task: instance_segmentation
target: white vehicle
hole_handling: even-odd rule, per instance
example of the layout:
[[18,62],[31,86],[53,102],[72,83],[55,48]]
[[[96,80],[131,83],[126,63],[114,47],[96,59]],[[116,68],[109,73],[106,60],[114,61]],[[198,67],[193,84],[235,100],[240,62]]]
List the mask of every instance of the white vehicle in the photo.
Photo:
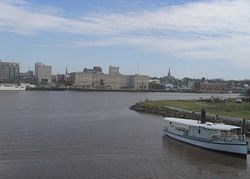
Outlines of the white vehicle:
[[25,85],[21,85],[11,84],[1,84],[0,82],[0,91],[25,91],[26,89]]
[[163,118],[166,122],[166,126],[163,130],[167,136],[180,141],[200,147],[217,151],[235,154],[242,156],[246,158],[248,151],[248,147],[249,149],[248,143],[245,138],[242,134],[241,128],[236,126],[227,125],[220,123],[203,122],[194,120],[175,118]]

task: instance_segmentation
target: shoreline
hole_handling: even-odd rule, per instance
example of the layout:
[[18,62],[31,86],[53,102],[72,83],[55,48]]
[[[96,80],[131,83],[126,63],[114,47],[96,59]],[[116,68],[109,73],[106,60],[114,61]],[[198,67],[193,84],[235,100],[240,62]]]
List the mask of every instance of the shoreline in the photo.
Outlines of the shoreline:
[[[56,88],[58,87],[52,88],[46,88],[42,87],[40,88],[28,88],[25,90],[30,91],[82,91],[82,92],[86,91],[91,92],[91,91],[96,92],[100,92],[98,91],[103,92],[153,92],[170,93],[178,93],[177,91],[173,91],[157,90],[141,90],[125,89],[91,89],[75,88]],[[194,92],[184,92],[187,93],[196,93]]]
[[[141,113],[151,114],[160,116],[165,117],[183,118],[187,119],[196,120],[201,120],[201,116],[200,112],[182,109],[171,106],[159,106],[148,104],[146,103],[149,101],[144,101],[146,102],[142,102],[136,103],[137,104],[131,106],[129,109]],[[239,118],[229,117],[224,116],[220,116],[213,114],[207,114],[206,117],[207,121],[210,122],[222,122],[226,124],[231,125],[241,126],[242,124],[243,119]],[[250,131],[250,120],[246,120],[245,123],[245,128],[248,134]]]
[[[125,92],[141,92],[145,93],[149,92],[154,93],[184,93],[191,94],[189,93],[202,94],[212,94],[210,93],[204,93],[193,91],[175,91],[157,90],[143,90],[125,89],[93,89],[75,88],[64,88],[56,87],[48,88],[44,87],[41,87],[37,88],[26,88],[26,91],[75,91],[86,92],[84,91],[91,92]],[[212,93],[215,94],[228,94],[230,93],[214,92]],[[236,93],[235,93],[233,94],[238,94]]]

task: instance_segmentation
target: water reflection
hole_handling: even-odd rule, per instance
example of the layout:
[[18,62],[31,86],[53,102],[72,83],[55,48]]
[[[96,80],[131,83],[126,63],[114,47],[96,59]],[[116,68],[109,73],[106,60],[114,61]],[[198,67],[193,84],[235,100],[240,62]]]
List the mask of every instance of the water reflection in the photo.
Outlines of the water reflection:
[[[164,134],[162,137],[162,153],[165,158],[169,158],[170,155],[172,157],[170,158],[175,158],[176,160],[180,160],[187,165],[193,165],[198,167],[200,171],[207,170],[221,172],[227,172],[228,175],[232,175],[235,174],[238,176],[242,175],[242,172],[247,172],[248,161],[245,159],[235,156],[227,154],[217,152],[204,149],[191,145],[178,141],[168,137]],[[223,170],[226,168],[230,168],[232,170]]]

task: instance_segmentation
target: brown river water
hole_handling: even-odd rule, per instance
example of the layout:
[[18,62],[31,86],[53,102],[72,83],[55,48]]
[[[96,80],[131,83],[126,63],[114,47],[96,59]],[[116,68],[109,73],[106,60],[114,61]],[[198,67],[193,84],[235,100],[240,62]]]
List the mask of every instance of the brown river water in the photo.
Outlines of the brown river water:
[[96,92],[70,92],[29,91],[25,92],[0,92],[0,179],[74,179],[106,179],[119,178],[130,179],[193,178],[250,178],[250,156],[247,160],[199,148],[170,139],[163,134],[162,130],[164,123],[161,117],[146,114],[142,114],[129,110],[129,106],[136,102],[148,99],[197,99],[202,96],[208,98],[211,94],[154,93]]

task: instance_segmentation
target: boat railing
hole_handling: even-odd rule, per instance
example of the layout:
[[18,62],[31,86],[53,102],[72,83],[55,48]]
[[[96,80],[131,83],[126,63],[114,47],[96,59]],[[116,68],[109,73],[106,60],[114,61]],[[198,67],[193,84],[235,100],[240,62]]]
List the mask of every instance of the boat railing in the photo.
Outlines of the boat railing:
[[233,134],[235,135],[229,135],[231,136],[220,134],[213,134],[212,136],[211,134],[210,141],[225,142],[231,142],[235,143],[240,142],[244,142],[245,140],[244,141],[244,136]]

